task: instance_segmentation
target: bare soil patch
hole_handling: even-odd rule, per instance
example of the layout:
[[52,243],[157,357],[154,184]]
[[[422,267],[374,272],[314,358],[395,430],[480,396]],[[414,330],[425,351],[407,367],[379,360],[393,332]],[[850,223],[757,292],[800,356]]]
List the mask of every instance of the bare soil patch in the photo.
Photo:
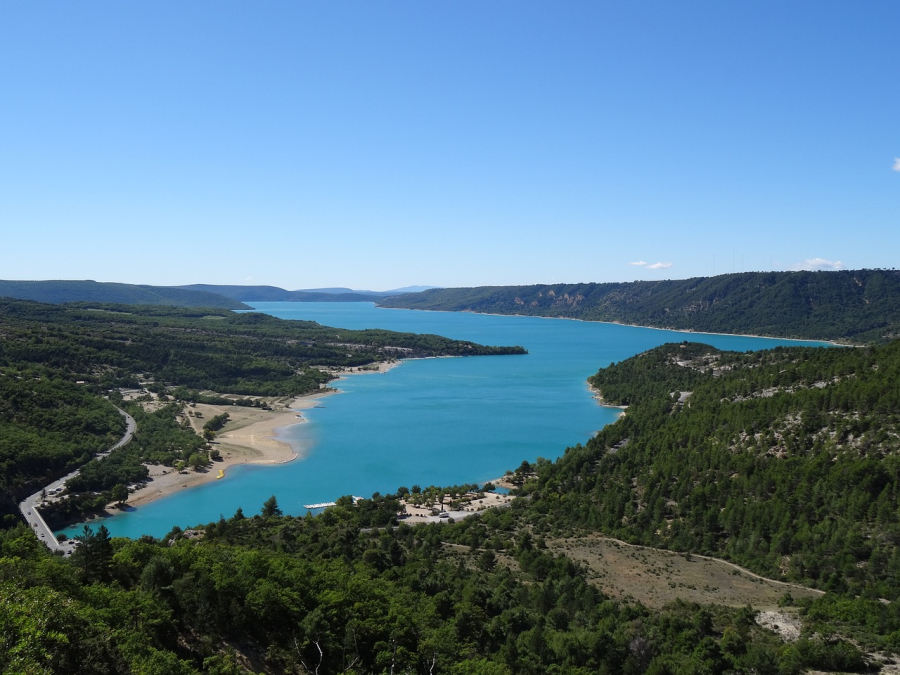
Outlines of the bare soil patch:
[[553,540],[547,542],[548,547],[556,553],[563,553],[574,560],[584,562],[588,567],[590,580],[611,597],[621,599],[629,597],[649,607],[658,608],[676,600],[739,607],[749,604],[758,609],[776,609],[780,600],[788,590],[795,599],[820,596],[823,592],[793,584],[765,579],[726,561],[693,555],[688,558],[685,554],[638,546],[596,535]]

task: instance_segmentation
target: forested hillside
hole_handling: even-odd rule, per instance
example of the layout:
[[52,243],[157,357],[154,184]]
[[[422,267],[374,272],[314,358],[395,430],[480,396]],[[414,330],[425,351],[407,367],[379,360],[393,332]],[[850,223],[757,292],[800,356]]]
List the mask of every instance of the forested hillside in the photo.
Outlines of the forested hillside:
[[900,341],[885,346],[856,349],[785,348],[745,354],[721,352],[709,346],[687,343],[660,347],[598,372],[591,380],[607,402],[629,406],[624,417],[584,445],[571,449],[556,463],[542,465],[532,496],[532,507],[556,527],[577,526],[650,545],[715,555],[746,565],[762,574],[862,597],[900,599]]
[[0,298],[10,298],[57,304],[71,302],[115,303],[145,305],[164,305],[182,307],[206,307],[224,309],[249,309],[243,303],[217,293],[194,289],[105,282],[66,280],[40,281],[14,281],[0,280]]
[[[13,513],[17,499],[45,484],[48,477],[62,476],[75,466],[88,462],[94,454],[110,447],[124,431],[124,420],[110,403],[57,369],[20,361],[5,361],[0,356],[0,495],[0,515]],[[0,354],[3,350],[5,338],[0,344]]]
[[[821,619],[813,620],[809,634],[788,645],[755,624],[753,608],[705,607],[682,601],[657,612],[629,602],[613,602],[588,580],[583,569],[565,557],[553,555],[520,524],[528,503],[459,524],[391,527],[396,521],[397,495],[375,495],[354,505],[348,497],[316,518],[281,517],[272,499],[255,515],[242,513],[186,532],[176,527],[163,541],[110,539],[104,528],[85,532],[75,556],[67,561],[47,555],[24,527],[0,534],[0,637],[8,650],[0,653],[0,668],[7,672],[194,674],[237,675],[243,673],[415,673],[438,675],[732,673],[798,675],[808,667],[859,671],[866,663],[858,647],[837,637]],[[883,609],[885,625],[896,625],[896,611]],[[826,616],[828,605],[813,605],[806,612]]]
[[598,284],[592,283],[446,289],[437,289],[385,299],[378,303],[384,307],[529,315],[627,323],[672,329],[815,339],[841,340],[856,343],[885,342],[900,336],[900,270],[858,270],[854,271],[744,273],[680,280]]
[[62,307],[35,303],[0,300],[0,326],[5,333],[0,353],[3,362],[23,362],[63,368],[78,379],[97,384],[101,388],[135,384],[135,374],[141,373],[172,386],[182,386],[248,395],[296,395],[317,388],[323,377],[310,371],[313,365],[357,366],[394,358],[413,358],[442,355],[474,355],[524,353],[522,347],[491,347],[434,336],[378,330],[355,331],[326,327],[310,321],[288,321],[257,313],[238,314],[219,310],[142,306],[122,306],[82,303]]

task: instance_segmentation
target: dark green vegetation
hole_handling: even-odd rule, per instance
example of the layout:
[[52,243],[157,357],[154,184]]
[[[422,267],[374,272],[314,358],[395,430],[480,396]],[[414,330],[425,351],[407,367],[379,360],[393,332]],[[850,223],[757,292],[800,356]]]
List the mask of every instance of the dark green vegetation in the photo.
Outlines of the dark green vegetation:
[[395,521],[397,496],[375,496],[354,506],[347,497],[317,518],[281,517],[274,500],[267,501],[262,514],[249,519],[242,513],[192,531],[173,530],[164,540],[110,540],[104,529],[84,532],[82,544],[70,561],[50,557],[21,526],[0,536],[0,639],[8,650],[0,655],[0,667],[9,672],[178,673],[450,673],[459,675],[525,673],[799,673],[804,665],[857,670],[864,664],[860,650],[843,640],[806,637],[788,646],[754,624],[752,609],[725,609],[677,602],[660,612],[629,603],[614,603],[586,581],[583,570],[565,558],[548,554],[541,540],[517,529],[525,504],[459,525],[377,528]]
[[[583,446],[571,447],[559,461],[524,462],[512,475],[521,488],[513,505],[449,524],[410,527],[398,522],[399,498],[459,492],[419,487],[356,502],[346,497],[316,518],[283,516],[274,496],[251,518],[243,513],[186,531],[176,527],[165,539],[111,540],[104,527],[85,531],[72,559],[55,558],[9,513],[0,536],[0,671],[20,673],[406,673],[455,674],[722,673],[799,674],[808,668],[847,672],[865,671],[870,649],[900,652],[900,464],[900,342],[858,349],[783,349],[751,354],[725,353],[696,344],[667,345],[606,368],[591,379],[608,402],[629,405],[626,416]],[[255,402],[255,392],[298,392],[321,385],[314,365],[359,365],[400,354],[477,353],[490,349],[430,336],[344,331],[252,314],[134,307],[64,307],[0,302],[0,378],[3,431],[38,440],[5,446],[4,479],[10,492],[77,463],[121,434],[121,418],[101,392],[141,381],[163,398],[152,413],[126,402],[139,427],[134,441],[80,476],[85,501],[96,491],[113,496],[143,460],[185,466],[206,452],[204,440],[178,422],[183,403],[164,399],[214,388]],[[755,610],[676,602],[658,610],[609,599],[580,564],[550,551],[544,542],[599,532],[636,543],[728,558],[767,576],[806,583],[830,591],[819,599],[795,601],[787,591],[782,602],[805,622],[799,641],[787,643],[755,624]]]
[[185,307],[206,307],[222,309],[249,309],[246,305],[224,295],[186,288],[153,286],[103,282],[62,280],[56,281],[12,281],[0,280],[0,298],[11,298],[57,304],[69,302],[94,302],[147,305],[163,305]]
[[883,342],[900,337],[900,271],[874,270],[857,271],[744,273],[680,280],[596,284],[592,283],[447,289],[437,289],[380,300],[379,305],[386,307],[561,317],[614,322],[684,330],[850,341],[855,343]]
[[607,402],[628,405],[627,415],[584,445],[570,448],[558,462],[537,464],[538,480],[524,486],[531,499],[528,512],[535,523],[553,533],[571,528],[598,531],[634,543],[709,554],[734,561],[770,578],[796,581],[838,594],[816,603],[817,616],[860,625],[881,634],[880,644],[900,649],[900,613],[896,610],[900,588],[900,341],[883,346],[852,349],[779,348],[765,353],[735,354],[696,344],[666,345],[602,370],[590,380]]
[[264,314],[141,306],[89,305],[85,303],[63,307],[0,299],[0,327],[4,332],[0,364],[35,363],[61,369],[71,378],[105,390],[117,386],[137,386],[136,373],[167,386],[255,396],[292,396],[313,391],[330,378],[313,366],[360,366],[387,359],[449,355],[524,354],[520,347],[490,347],[434,336],[378,330],[353,331],[322,326],[314,322],[285,321]]
[[783,349],[745,354],[723,352],[698,344],[666,345],[598,372],[590,381],[608,401],[630,406],[624,419],[601,432],[584,447],[571,449],[560,462],[540,473],[540,489],[533,494],[551,499],[554,519],[571,520],[632,542],[722,556],[773,578],[783,578],[831,590],[897,600],[900,593],[900,341],[885,346],[859,349]]
[[[97,452],[108,449],[124,432],[124,420],[114,407],[58,368],[35,365],[31,362],[0,357],[0,515],[15,513],[17,500],[39,489],[48,482],[48,478],[61,476],[90,460]],[[7,332],[0,328],[0,354],[4,354],[9,338]]]
[[[123,433],[122,419],[111,403],[99,396],[116,388],[145,386],[167,398],[173,394],[187,399],[214,400],[226,393],[246,397],[299,395],[317,390],[333,377],[315,366],[360,366],[387,359],[444,355],[523,354],[522,348],[489,347],[439,337],[377,330],[353,331],[325,327],[313,322],[284,321],[256,313],[238,314],[229,311],[134,305],[52,305],[13,300],[0,300],[0,481],[3,513],[11,513],[18,498],[80,465]],[[171,442],[171,453],[150,449],[139,458],[167,463],[189,459],[198,449],[185,447],[186,441]],[[120,456],[132,456],[119,474],[131,476],[137,459],[131,448]],[[174,412],[161,413],[160,423],[178,429]],[[217,392],[218,396],[202,396],[204,389]],[[152,423],[147,418],[139,435]],[[91,487],[109,482],[100,478]]]

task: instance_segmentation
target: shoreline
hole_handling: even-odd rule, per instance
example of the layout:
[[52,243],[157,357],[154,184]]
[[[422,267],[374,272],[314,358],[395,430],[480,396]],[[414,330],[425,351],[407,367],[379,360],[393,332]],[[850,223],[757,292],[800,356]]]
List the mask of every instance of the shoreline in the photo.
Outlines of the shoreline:
[[[318,405],[320,401],[342,391],[327,386],[327,388],[291,399],[278,401],[281,407],[273,410],[222,405],[197,404],[190,410],[199,412],[202,417],[186,417],[195,431],[202,434],[202,425],[209,418],[226,412],[232,417],[212,443],[212,447],[219,450],[221,458],[199,472],[192,470],[178,472],[174,468],[157,465],[147,465],[150,472],[149,480],[129,495],[127,506],[137,508],[189,488],[205,484],[215,480],[227,480],[230,468],[245,464],[276,465],[292,462],[305,456],[307,450],[296,443],[292,444],[280,436],[280,431],[307,421],[302,412]],[[786,340],[844,346],[834,341],[776,337],[759,335],[681,330],[609,321],[596,321],[570,317],[557,317],[462,310],[441,310],[382,307],[374,303],[376,309],[480,314],[486,316],[531,318],[595,323],[672,332],[681,334],[744,337],[768,340]],[[371,364],[367,367],[331,370],[336,382],[349,376],[384,373],[409,359]],[[598,406],[620,411],[619,417],[624,415],[627,407],[606,403],[598,391],[588,383],[589,390]],[[111,504],[106,507],[107,513],[115,514],[118,510]]]
[[[150,471],[149,480],[129,495],[127,506],[138,508],[186,489],[218,480],[227,480],[229,468],[245,464],[276,465],[288,463],[306,456],[305,449],[284,439],[280,434],[281,430],[308,422],[302,412],[315,407],[324,399],[343,392],[330,387],[282,402],[282,407],[274,410],[222,405],[198,404],[189,409],[193,415],[186,418],[196,432],[202,432],[203,423],[217,414],[228,413],[231,418],[211,444],[213,448],[219,450],[221,459],[212,463],[199,472],[191,470],[179,472],[175,468],[159,465],[146,465]],[[335,383],[349,376],[384,373],[402,363],[398,361],[377,363],[377,368],[363,370],[355,369],[335,371]],[[105,510],[112,515],[118,511],[111,503]]]
[[588,382],[588,388],[592,397],[597,403],[597,405],[604,408],[615,409],[620,411],[619,418],[625,415],[628,408],[628,405],[618,405],[610,404],[605,402],[599,389],[598,389]]
[[382,307],[375,304],[376,309],[408,311],[464,313],[501,317],[515,317],[570,321],[586,323],[602,324],[680,333],[692,335],[707,335],[754,338],[772,340],[787,340],[799,342],[822,343],[837,347],[853,347],[865,345],[844,344],[825,339],[798,338],[736,333],[722,333],[706,331],[697,331],[689,329],[677,329],[609,321],[591,320],[572,317],[554,317],[538,315],[532,315],[513,313],[505,314],[493,312],[479,312],[471,310],[444,310],[418,309],[395,307]]

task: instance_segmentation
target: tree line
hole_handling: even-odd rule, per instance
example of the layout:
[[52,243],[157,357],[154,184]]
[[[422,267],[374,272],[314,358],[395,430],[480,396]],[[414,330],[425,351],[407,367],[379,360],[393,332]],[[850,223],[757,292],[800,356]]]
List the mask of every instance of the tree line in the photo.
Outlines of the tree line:
[[[165,538],[111,539],[105,529],[85,529],[71,561],[47,555],[23,527],[0,533],[0,602],[17,609],[0,617],[0,636],[11,649],[0,655],[0,668],[37,672],[64,672],[86,668],[99,673],[244,673],[256,671],[295,673],[430,673],[498,675],[560,673],[727,673],[799,674],[807,667],[860,671],[866,663],[854,644],[834,637],[807,636],[789,646],[755,624],[753,608],[724,608],[677,602],[658,612],[632,602],[614,602],[588,580],[583,569],[568,558],[548,552],[540,538],[514,528],[499,548],[487,538],[479,546],[460,544],[478,531],[502,527],[503,515],[494,523],[477,518],[457,525],[408,526],[396,523],[396,494],[353,503],[347,499],[317,517],[295,518],[278,514],[277,499],[268,500],[257,515],[247,517],[241,509],[233,517],[186,530],[175,527]],[[384,520],[387,527],[365,528],[365,523]]]

